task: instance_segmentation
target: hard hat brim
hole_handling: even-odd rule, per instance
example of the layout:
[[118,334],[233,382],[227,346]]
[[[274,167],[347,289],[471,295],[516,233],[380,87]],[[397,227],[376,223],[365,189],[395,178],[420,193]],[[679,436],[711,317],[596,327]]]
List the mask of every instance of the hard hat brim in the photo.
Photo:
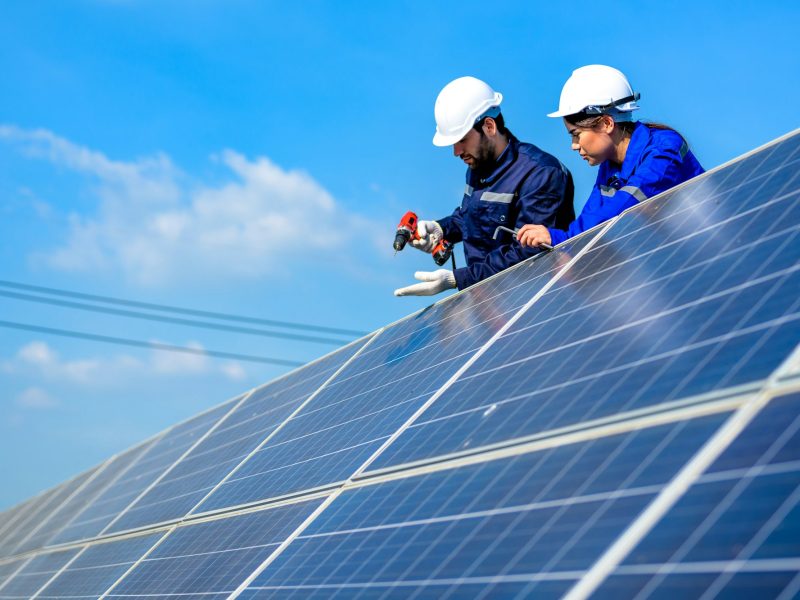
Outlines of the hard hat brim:
[[548,114],[545,116],[552,118],[556,118],[568,116],[572,114],[578,114],[575,112],[570,112],[561,110],[557,110],[557,111]]
[[440,147],[446,147],[451,146],[460,141],[469,131],[470,127],[469,127],[463,132],[458,134],[444,135],[437,131],[433,137],[432,141],[435,146]]

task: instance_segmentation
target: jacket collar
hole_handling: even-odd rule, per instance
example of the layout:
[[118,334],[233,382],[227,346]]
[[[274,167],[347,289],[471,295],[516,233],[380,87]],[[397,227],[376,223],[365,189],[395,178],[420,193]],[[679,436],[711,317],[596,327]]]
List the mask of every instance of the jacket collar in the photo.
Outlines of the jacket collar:
[[493,165],[486,170],[479,173],[475,171],[469,170],[469,183],[475,187],[479,187],[491,185],[498,180],[511,165],[516,161],[520,142],[514,135],[509,132],[509,143]]
[[627,148],[626,155],[622,165],[618,166],[610,161],[606,161],[600,165],[600,171],[598,174],[598,180],[613,187],[617,187],[614,181],[624,182],[628,180],[633,174],[636,168],[640,164],[641,157],[650,142],[651,134],[650,130],[646,125],[639,120],[636,124]]

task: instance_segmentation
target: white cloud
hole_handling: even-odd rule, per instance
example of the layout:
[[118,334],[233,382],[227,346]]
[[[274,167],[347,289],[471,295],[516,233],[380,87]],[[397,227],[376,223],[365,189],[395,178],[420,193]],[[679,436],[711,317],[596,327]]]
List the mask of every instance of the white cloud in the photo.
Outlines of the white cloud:
[[12,126],[0,126],[0,139],[19,145],[27,155],[45,159],[91,178],[98,203],[97,210],[87,215],[71,215],[65,244],[42,253],[39,258],[54,269],[72,271],[118,271],[134,283],[151,285],[199,280],[263,277],[320,255],[346,263],[358,260],[350,243],[352,231],[370,232],[360,238],[368,244],[380,243],[373,234],[381,229],[363,218],[345,211],[325,188],[304,171],[283,169],[264,156],[252,160],[230,149],[212,159],[226,169],[226,181],[214,185],[193,181],[176,167],[168,156],[160,154],[130,162],[114,161],[99,152],[80,146],[45,130],[26,130]]
[[[166,374],[197,374],[209,371],[210,361],[208,355],[185,353],[158,351],[153,351],[151,355],[151,364],[155,373]],[[196,342],[189,342],[184,346],[202,351],[204,346]]]
[[[236,362],[221,363],[201,354],[187,354],[152,350],[145,361],[125,354],[100,358],[90,358],[64,361],[56,351],[43,341],[33,341],[20,348],[11,360],[0,363],[0,369],[6,373],[18,376],[28,376],[58,384],[74,384],[93,387],[116,385],[132,379],[151,378],[155,376],[182,376],[218,373],[234,381],[242,381],[247,374],[243,366]],[[186,346],[200,350],[204,347],[196,342],[187,342]]]
[[221,370],[229,379],[236,381],[242,381],[247,377],[247,373],[244,368],[240,363],[227,363],[222,365]]
[[59,402],[44,390],[37,387],[29,387],[17,396],[16,403],[20,407],[28,409],[42,410],[54,408],[58,406]]

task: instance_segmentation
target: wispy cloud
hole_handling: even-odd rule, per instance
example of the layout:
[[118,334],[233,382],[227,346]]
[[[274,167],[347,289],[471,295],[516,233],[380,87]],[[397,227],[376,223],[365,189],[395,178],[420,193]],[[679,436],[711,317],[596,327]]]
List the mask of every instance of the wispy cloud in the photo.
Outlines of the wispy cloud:
[[[304,171],[283,169],[266,157],[250,158],[228,149],[211,159],[225,169],[225,182],[210,184],[195,180],[177,168],[166,154],[159,154],[129,162],[112,160],[102,153],[74,143],[46,130],[27,130],[6,124],[0,127],[0,140],[17,145],[26,156],[43,159],[86,176],[98,201],[95,212],[71,215],[64,245],[44,251],[39,258],[55,269],[69,271],[118,271],[135,284],[154,285],[196,278],[208,279],[255,278],[320,255],[341,260],[344,268],[358,259],[347,243],[349,231],[380,231],[371,222],[341,207],[327,190]],[[361,243],[380,244],[368,234],[361,238]]]
[[[125,354],[96,358],[69,360],[64,359],[44,341],[33,341],[21,347],[11,359],[0,362],[0,371],[17,376],[26,376],[60,385],[68,384],[95,388],[109,386],[118,386],[122,382],[137,379],[176,376],[190,376],[206,374],[220,374],[231,380],[240,381],[248,377],[244,367],[236,362],[219,362],[202,355],[169,353],[155,350],[144,360]],[[203,345],[190,341],[185,345],[203,351]]]
[[47,410],[55,408],[59,406],[60,402],[43,389],[38,387],[30,387],[21,392],[16,398],[16,405],[24,409],[39,410]]

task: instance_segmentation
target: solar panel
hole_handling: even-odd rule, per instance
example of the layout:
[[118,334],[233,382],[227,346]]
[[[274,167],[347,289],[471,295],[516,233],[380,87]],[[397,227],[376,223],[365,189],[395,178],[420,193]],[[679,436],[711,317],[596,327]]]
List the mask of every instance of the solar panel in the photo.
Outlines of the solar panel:
[[668,192],[573,240],[185,423],[73,481],[2,514],[0,540],[9,555],[0,560],[0,597],[419,598],[793,597],[800,592],[800,134],[795,133]]

